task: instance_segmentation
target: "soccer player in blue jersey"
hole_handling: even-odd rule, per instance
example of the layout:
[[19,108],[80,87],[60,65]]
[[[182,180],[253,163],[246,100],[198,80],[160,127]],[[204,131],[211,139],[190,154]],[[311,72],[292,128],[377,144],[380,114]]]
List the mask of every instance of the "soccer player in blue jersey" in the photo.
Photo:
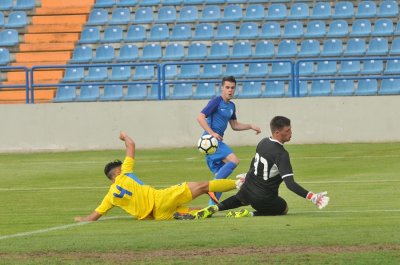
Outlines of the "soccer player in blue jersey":
[[[209,168],[214,175],[214,179],[226,179],[239,164],[239,160],[230,147],[223,142],[223,136],[229,122],[231,127],[234,131],[253,130],[258,134],[262,131],[258,126],[251,124],[246,124],[238,122],[236,115],[236,109],[235,104],[231,101],[234,96],[236,87],[236,81],[233,76],[229,76],[222,79],[221,95],[209,101],[205,108],[201,111],[197,118],[197,120],[204,131],[203,135],[208,134],[216,138],[219,142],[218,149],[214,154],[206,155],[206,161]],[[210,194],[210,205],[217,203],[222,194],[220,193]]]

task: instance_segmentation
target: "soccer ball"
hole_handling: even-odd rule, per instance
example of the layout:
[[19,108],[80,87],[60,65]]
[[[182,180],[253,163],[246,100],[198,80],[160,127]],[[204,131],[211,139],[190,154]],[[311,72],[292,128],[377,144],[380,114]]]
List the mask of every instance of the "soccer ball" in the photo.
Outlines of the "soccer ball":
[[198,149],[201,153],[206,154],[211,154],[215,153],[218,147],[218,140],[212,136],[210,135],[202,135],[198,141]]

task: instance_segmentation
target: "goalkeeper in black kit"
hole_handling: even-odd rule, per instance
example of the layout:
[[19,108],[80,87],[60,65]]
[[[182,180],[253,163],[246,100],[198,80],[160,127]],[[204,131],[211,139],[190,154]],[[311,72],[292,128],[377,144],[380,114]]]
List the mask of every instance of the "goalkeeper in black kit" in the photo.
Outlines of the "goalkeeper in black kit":
[[314,193],[305,189],[295,182],[289,154],[284,147],[284,143],[290,141],[292,134],[290,119],[282,116],[276,116],[271,120],[270,125],[272,136],[262,139],[257,146],[255,155],[251,162],[249,172],[238,176],[238,182],[242,184],[240,189],[237,194],[228,198],[216,205],[211,205],[201,210],[185,219],[202,219],[212,216],[215,212],[228,210],[248,205],[253,207],[255,211],[251,212],[246,209],[236,212],[230,211],[226,217],[233,217],[264,216],[285,215],[288,211],[288,206],[286,201],[278,195],[279,185],[284,182],[289,190],[310,201],[320,209],[324,208],[329,203],[329,197],[326,196],[327,192]]

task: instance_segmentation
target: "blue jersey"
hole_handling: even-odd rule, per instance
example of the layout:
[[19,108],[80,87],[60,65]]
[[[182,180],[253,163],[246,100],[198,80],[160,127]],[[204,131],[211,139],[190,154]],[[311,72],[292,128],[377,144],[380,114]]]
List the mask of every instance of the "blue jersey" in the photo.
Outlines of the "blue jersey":
[[223,136],[228,124],[229,120],[236,120],[236,110],[235,105],[232,101],[227,103],[219,96],[209,101],[207,105],[201,112],[206,116],[208,124],[213,131],[217,133],[221,136]]

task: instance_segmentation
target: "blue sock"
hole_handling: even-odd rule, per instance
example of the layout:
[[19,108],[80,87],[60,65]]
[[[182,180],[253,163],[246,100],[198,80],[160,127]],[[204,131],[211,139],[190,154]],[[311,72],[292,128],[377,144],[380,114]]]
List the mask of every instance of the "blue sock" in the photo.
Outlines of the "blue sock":
[[[238,165],[232,162],[227,162],[225,165],[220,168],[214,178],[215,179],[226,179],[232,172],[236,167]],[[219,200],[222,194],[221,192],[216,192],[215,195],[218,200]],[[215,204],[210,198],[209,203],[209,205],[213,205]]]

